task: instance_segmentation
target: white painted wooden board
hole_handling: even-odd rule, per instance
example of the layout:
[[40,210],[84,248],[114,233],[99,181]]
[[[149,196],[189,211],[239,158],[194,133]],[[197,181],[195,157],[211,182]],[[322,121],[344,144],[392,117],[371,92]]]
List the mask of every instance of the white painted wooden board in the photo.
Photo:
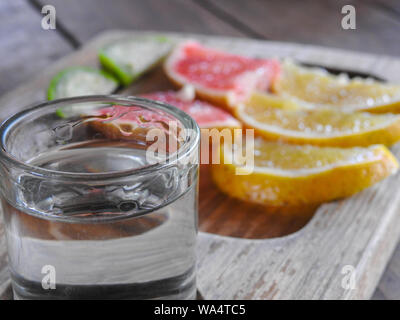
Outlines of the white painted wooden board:
[[[226,237],[200,232],[198,242],[198,287],[204,299],[366,299],[370,298],[396,245],[400,232],[400,193],[398,189],[400,182],[400,175],[397,174],[377,185],[348,199],[323,205],[305,227],[294,234],[280,238],[259,240],[251,240]],[[238,53],[261,57],[290,57],[306,62],[370,73],[394,82],[400,82],[400,60],[391,57],[371,55],[321,47],[285,43],[240,39],[163,33],[169,37],[175,38],[188,37],[199,39],[209,45]],[[0,117],[3,118],[31,104],[45,99],[45,90],[51,77],[59,70],[67,66],[80,65],[97,65],[96,50],[107,42],[127,34],[138,35],[144,34],[130,31],[113,31],[101,34],[79,50],[46,69],[35,78],[0,99]],[[0,239],[0,296],[5,297],[8,288],[4,238]],[[356,274],[355,289],[347,290],[342,287],[342,268],[347,265],[354,266]],[[400,147],[396,147],[392,150],[399,158]],[[4,232],[0,224],[0,235]]]

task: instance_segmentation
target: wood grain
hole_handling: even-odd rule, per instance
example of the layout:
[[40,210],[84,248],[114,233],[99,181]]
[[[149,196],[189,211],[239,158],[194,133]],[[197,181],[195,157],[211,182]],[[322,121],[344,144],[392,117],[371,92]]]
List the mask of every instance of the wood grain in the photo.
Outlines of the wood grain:
[[45,68],[55,60],[71,51],[72,47],[53,30],[43,30],[41,27],[41,20],[43,16],[35,10],[24,0],[17,0],[13,1],[0,1],[0,32],[1,46],[0,57],[1,61],[0,66],[0,95],[14,88],[22,81],[26,81],[41,70]]
[[[398,211],[400,204],[400,195],[397,187],[400,182],[400,175],[395,175],[376,186],[348,199],[321,206],[313,218],[300,230],[288,236],[261,240],[252,240],[221,236],[203,232],[199,233],[198,258],[198,283],[200,292],[205,299],[308,299],[363,299],[370,298],[387,263],[394,249],[400,233],[400,218]],[[376,56],[320,47],[261,41],[188,35],[190,37],[197,37],[207,44],[239,53],[261,56],[290,56],[305,62],[309,62],[346,69],[358,69],[394,81],[400,82],[400,60],[383,56]],[[111,32],[100,35],[80,50],[44,70],[42,74],[1,99],[0,117],[6,117],[10,112],[9,106],[13,106],[13,113],[27,104],[44,98],[44,91],[50,78],[60,69],[66,66],[83,64],[96,65],[96,52],[99,46],[115,38],[126,36],[125,32]],[[340,271],[344,265],[352,265],[356,271],[356,288],[352,290],[344,290],[341,285],[343,276]],[[211,210],[218,211],[218,207],[201,204],[202,215],[209,215]],[[240,228],[227,225],[220,230],[223,233],[231,228],[236,228],[235,233],[241,233]],[[246,216],[248,208],[237,210],[233,215],[237,220],[240,210]],[[396,155],[400,155],[399,147],[393,150]],[[178,39],[182,35],[168,34]],[[258,228],[253,226],[254,232],[259,232]],[[222,222],[216,218],[215,222]]]
[[400,280],[399,282],[400,276],[400,245],[399,243],[380,281],[377,289],[373,296],[373,299],[380,300],[384,299],[387,300],[400,300]]
[[166,1],[154,0],[118,0],[114,1],[100,0],[69,0],[68,2],[61,0],[37,0],[41,5],[48,4],[54,5],[57,11],[57,15],[67,30],[76,37],[79,42],[83,43],[102,31],[110,29],[123,29],[123,28],[143,31],[152,30],[175,31],[236,36],[243,36],[243,33],[222,20],[217,18],[209,12],[190,0],[170,0]]
[[[199,4],[213,12],[221,18],[228,18],[235,26],[239,23],[252,30],[252,32],[267,39],[281,41],[287,41],[321,45],[381,54],[399,55],[400,47],[400,19],[395,19],[388,11],[377,6],[380,1],[355,0],[350,2],[346,0],[326,0],[322,1],[308,0],[303,1],[289,0],[271,0],[267,1],[255,0],[247,1],[245,6],[241,0],[221,0],[217,1],[207,0],[194,0]],[[346,3],[354,6],[356,10],[356,30],[344,30],[341,26],[342,15],[341,9]],[[394,1],[390,1],[393,6]]]
[[379,9],[383,11],[389,16],[390,16],[394,19],[398,20],[400,16],[400,2],[396,0],[368,0],[371,6],[374,6]]

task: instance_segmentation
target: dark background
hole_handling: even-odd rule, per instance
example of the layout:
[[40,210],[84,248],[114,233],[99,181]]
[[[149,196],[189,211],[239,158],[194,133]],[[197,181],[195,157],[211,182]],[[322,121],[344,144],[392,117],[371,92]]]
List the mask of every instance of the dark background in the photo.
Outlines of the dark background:
[[[400,52],[400,0],[318,0],[147,0],[0,0],[0,95],[9,91],[36,74],[59,58],[75,50],[101,31],[109,29],[159,30],[231,36],[320,45],[385,55],[399,56]],[[374,296],[375,299],[400,299],[400,245],[396,251],[384,275]],[[57,30],[46,30],[41,29],[41,7],[46,4],[53,4],[56,9]],[[342,15],[341,8],[347,4],[352,4],[356,9],[356,30],[343,30],[341,26]]]

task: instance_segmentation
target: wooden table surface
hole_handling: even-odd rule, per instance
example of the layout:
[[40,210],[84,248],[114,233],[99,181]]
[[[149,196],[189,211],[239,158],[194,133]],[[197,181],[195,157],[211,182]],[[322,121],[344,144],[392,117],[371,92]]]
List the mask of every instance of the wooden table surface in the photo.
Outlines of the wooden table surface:
[[[309,0],[249,0],[245,1],[235,0],[116,0],[112,1],[102,0],[1,0],[0,8],[0,95],[14,88],[31,77],[40,73],[42,69],[61,57],[71,52],[101,31],[112,29],[154,30],[187,32],[214,35],[221,35],[314,44],[385,55],[400,55],[400,2],[395,0],[360,0],[356,1],[328,0],[321,1]],[[373,299],[400,299],[400,245],[399,244],[374,294]],[[41,7],[46,4],[52,4],[56,7],[57,30],[42,30],[41,25]],[[341,8],[346,4],[353,4],[356,9],[356,30],[342,30],[341,25]]]

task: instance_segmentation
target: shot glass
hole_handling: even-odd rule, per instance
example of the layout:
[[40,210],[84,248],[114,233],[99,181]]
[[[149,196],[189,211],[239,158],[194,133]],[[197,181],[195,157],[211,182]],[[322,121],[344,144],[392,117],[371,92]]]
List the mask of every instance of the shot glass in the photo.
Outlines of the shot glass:
[[195,121],[179,109],[162,103],[135,97],[107,96],[87,96],[50,101],[13,115],[0,126],[1,143],[0,152],[1,200],[14,298],[19,299],[194,299],[196,294],[195,250],[197,229],[199,130]]

